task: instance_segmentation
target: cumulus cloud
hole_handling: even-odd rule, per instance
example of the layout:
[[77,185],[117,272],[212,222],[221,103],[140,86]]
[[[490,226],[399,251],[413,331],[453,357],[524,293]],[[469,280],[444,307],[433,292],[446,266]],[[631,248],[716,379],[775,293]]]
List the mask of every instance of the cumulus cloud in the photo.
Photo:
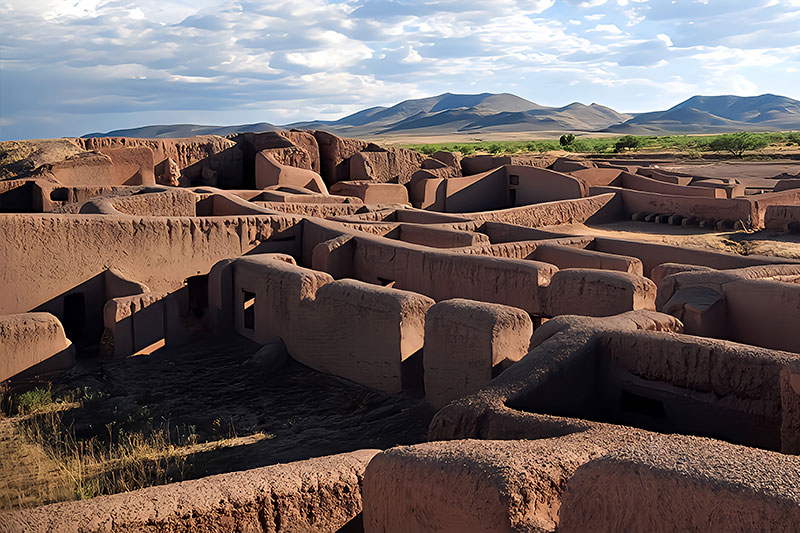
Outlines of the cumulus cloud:
[[0,139],[68,135],[155,123],[185,122],[226,124],[262,121],[281,123],[314,118],[334,118],[367,107],[445,92],[511,91],[545,105],[562,105],[571,101],[599,102],[627,112],[668,107],[695,93],[780,93],[797,98],[796,74],[800,64],[800,18],[797,0],[721,0],[671,3],[642,0],[492,0],[306,0],[302,3],[291,0],[5,0],[0,6],[4,29],[0,36]]

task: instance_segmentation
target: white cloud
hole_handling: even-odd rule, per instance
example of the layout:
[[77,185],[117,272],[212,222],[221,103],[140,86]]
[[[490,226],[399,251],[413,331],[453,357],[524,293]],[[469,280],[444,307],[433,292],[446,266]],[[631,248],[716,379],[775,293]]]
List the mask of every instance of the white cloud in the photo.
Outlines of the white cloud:
[[698,92],[770,92],[799,97],[795,74],[800,70],[800,0],[777,1],[649,2],[642,0],[523,0],[428,0],[424,2],[372,0],[175,0],[0,0],[4,30],[0,35],[0,108],[4,138],[82,134],[89,131],[171,121],[231,123],[260,120],[279,122],[315,118],[330,118],[369,106],[391,104],[403,99],[446,92],[513,91],[546,105],[562,105],[570,101],[596,101],[623,110],[664,108]]
[[587,31],[601,32],[613,35],[620,35],[624,33],[620,28],[613,24],[599,24],[592,29]]
[[674,46],[674,45],[671,39],[668,35],[661,33],[663,34],[659,34],[655,37],[660,40],[664,42],[667,46]]

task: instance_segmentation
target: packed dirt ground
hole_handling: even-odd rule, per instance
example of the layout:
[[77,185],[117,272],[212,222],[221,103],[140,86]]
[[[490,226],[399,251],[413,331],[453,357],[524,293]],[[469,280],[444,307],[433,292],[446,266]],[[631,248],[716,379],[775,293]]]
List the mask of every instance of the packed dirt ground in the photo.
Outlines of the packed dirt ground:
[[588,226],[583,224],[549,227],[549,230],[572,235],[585,235],[611,237],[651,242],[748,255],[760,255],[800,259],[800,235],[769,230],[750,231],[710,232],[691,227],[679,226],[632,221],[624,221],[605,224]]
[[[382,448],[423,442],[434,410],[416,397],[389,395],[296,363],[280,349],[258,352],[261,347],[247,340],[218,342],[205,338],[179,348],[162,348],[150,354],[121,359],[98,358],[91,348],[78,353],[79,363],[72,371],[49,382],[24,383],[7,393],[0,427],[0,509],[24,508],[194,478],[368,448]],[[19,405],[36,390],[48,390],[48,398],[33,405]],[[19,415],[21,409],[33,411]]]

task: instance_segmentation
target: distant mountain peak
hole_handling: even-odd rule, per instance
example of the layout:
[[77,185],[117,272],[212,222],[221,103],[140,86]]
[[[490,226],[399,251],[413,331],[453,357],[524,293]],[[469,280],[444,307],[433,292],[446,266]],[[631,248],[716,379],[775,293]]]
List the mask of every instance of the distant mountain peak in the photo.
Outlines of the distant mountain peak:
[[264,123],[237,126],[165,125],[120,130],[91,136],[179,137],[207,134],[227,135],[247,131],[273,131],[279,129],[322,129],[337,134],[354,137],[398,134],[440,135],[461,132],[601,132],[657,135],[668,133],[708,133],[744,130],[775,130],[800,129],[800,101],[769,93],[757,96],[743,97],[731,95],[696,95],[664,111],[633,114],[620,113],[609,107],[593,102],[588,105],[575,101],[562,107],[549,107],[540,105],[508,92],[469,94],[446,92],[435,96],[406,100],[389,107],[377,106],[368,108],[334,121],[301,122],[280,126]]

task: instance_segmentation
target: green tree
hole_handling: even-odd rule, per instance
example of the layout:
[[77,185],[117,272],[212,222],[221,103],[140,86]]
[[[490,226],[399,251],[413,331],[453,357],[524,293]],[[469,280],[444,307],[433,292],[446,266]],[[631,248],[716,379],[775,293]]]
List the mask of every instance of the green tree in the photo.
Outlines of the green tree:
[[741,157],[745,151],[761,149],[767,146],[770,142],[765,137],[742,131],[736,133],[721,135],[711,141],[709,147],[715,151],[725,151],[729,152],[735,157]]
[[573,144],[576,138],[574,134],[568,133],[570,134],[565,134],[560,137],[559,140],[559,144],[563,147],[567,147]]
[[632,135],[626,135],[617,140],[614,146],[614,151],[618,153],[626,149],[636,150],[642,143],[641,139],[639,137]]

